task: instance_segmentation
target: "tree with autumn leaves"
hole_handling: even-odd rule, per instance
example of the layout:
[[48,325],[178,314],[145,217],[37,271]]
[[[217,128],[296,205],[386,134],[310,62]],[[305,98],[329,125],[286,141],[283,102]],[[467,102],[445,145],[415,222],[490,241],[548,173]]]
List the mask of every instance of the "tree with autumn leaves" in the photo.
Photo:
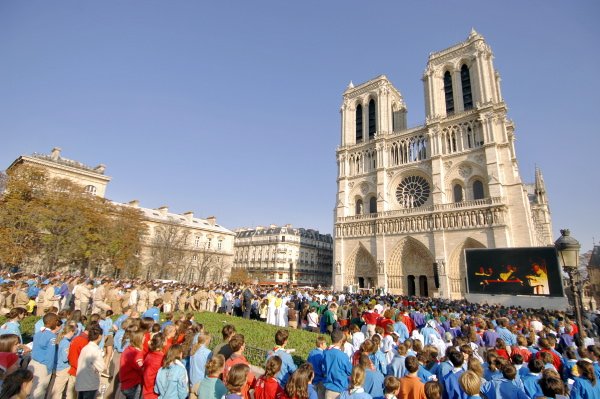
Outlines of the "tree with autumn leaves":
[[43,169],[20,164],[1,179],[4,190],[0,194],[0,265],[5,267],[23,267],[38,272],[46,272],[62,270],[79,271],[86,275],[136,276],[140,269],[139,254],[146,229],[140,210],[117,204],[84,192],[84,188],[67,179],[50,179]]

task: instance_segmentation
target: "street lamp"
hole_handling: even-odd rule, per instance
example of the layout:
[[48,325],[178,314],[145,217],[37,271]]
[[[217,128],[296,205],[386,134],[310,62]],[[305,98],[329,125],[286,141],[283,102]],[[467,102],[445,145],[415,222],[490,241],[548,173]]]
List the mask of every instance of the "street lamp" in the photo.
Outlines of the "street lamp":
[[580,334],[583,330],[581,311],[579,299],[580,298],[578,281],[574,281],[579,278],[578,264],[579,260],[580,243],[574,238],[570,236],[570,231],[567,229],[560,230],[561,236],[556,240],[554,245],[556,249],[559,263],[563,270],[568,274],[570,286],[573,293],[573,297],[575,306],[577,326]]

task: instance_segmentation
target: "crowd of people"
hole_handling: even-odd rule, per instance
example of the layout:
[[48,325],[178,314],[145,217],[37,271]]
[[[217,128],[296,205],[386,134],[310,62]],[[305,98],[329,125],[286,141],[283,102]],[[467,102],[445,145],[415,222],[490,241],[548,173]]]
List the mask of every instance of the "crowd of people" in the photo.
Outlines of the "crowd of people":
[[[81,398],[274,399],[390,399],[545,398],[600,399],[600,347],[597,342],[600,319],[594,313],[586,316],[581,330],[565,312],[485,305],[439,299],[369,294],[346,294],[320,290],[268,289],[224,285],[205,287],[168,282],[146,282],[62,276],[4,275],[0,279],[0,311],[7,320],[0,328],[0,398],[63,399]],[[235,323],[224,325],[219,342],[204,330],[196,311],[221,312],[260,320],[280,327],[273,337],[272,347],[261,364],[251,364],[245,356],[246,338],[236,331]],[[290,330],[297,328],[314,332],[315,347],[299,365],[294,362]],[[24,342],[20,322],[29,314],[41,316],[34,328],[32,342]]]

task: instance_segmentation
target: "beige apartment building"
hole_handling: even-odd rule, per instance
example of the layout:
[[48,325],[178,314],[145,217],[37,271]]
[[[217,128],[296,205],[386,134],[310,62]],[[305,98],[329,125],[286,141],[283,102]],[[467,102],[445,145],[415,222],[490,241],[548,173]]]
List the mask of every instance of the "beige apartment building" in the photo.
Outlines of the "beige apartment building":
[[[214,216],[203,219],[195,217],[193,212],[178,214],[170,212],[166,206],[154,209],[140,207],[139,201],[135,200],[125,204],[116,203],[117,205],[133,207],[141,211],[143,221],[147,226],[147,233],[143,239],[140,255],[140,268],[136,272],[139,277],[148,278],[172,279],[202,284],[210,282],[222,282],[227,280],[233,263],[235,233],[218,224]],[[112,179],[104,174],[106,166],[100,165],[94,168],[87,166],[80,162],[61,157],[61,148],[54,148],[50,154],[37,154],[20,156],[11,164],[7,170],[22,164],[36,166],[44,169],[50,178],[66,178],[83,187],[87,192],[104,198],[108,183]]]
[[268,227],[244,228],[236,230],[234,262],[234,267],[245,270],[262,285],[286,285],[322,287],[330,287],[332,283],[333,240],[331,234],[320,234],[318,230],[299,228],[294,228],[290,225],[280,226],[272,225]]
[[383,288],[393,293],[460,299],[466,296],[465,248],[527,247],[552,245],[552,227],[545,186],[541,170],[536,170],[534,184],[528,185],[521,180],[515,148],[515,128],[507,113],[507,106],[502,96],[499,74],[494,67],[492,51],[482,36],[473,30],[465,41],[441,51],[431,53],[422,78],[425,94],[426,122],[420,126],[407,127],[407,109],[401,94],[383,74],[361,85],[350,84],[343,94],[340,146],[336,150],[338,167],[334,241],[334,287],[340,290],[350,286],[357,288]]
[[61,157],[61,148],[55,147],[50,154],[35,153],[31,155],[21,155],[6,169],[9,170],[19,165],[30,165],[39,167],[45,170],[49,178],[54,178],[58,179],[65,178],[71,180],[84,188],[86,192],[104,198],[107,186],[112,178],[105,175],[105,165],[101,164],[95,167],[88,166],[80,162]]

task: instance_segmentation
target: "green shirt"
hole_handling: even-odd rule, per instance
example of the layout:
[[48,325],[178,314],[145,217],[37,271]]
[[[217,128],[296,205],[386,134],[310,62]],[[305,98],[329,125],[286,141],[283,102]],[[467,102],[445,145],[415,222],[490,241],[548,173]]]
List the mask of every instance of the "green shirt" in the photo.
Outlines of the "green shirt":
[[221,380],[217,378],[207,377],[200,382],[198,393],[198,398],[207,399],[220,399],[227,394],[227,389]]

